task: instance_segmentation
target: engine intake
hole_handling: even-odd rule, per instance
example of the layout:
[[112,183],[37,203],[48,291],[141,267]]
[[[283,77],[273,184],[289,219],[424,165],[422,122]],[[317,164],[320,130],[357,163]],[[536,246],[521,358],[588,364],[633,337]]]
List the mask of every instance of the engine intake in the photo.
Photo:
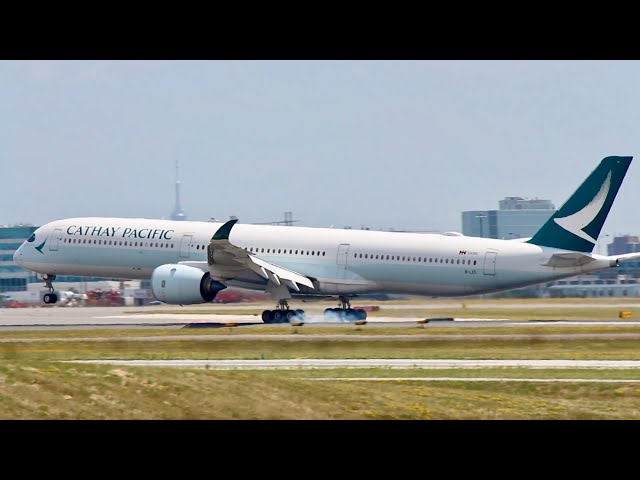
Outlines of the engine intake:
[[151,285],[154,296],[160,301],[171,304],[197,304],[213,301],[218,292],[226,288],[224,284],[215,280],[211,279],[209,272],[204,272],[198,268],[176,264],[168,264],[157,267],[153,272],[151,278]]

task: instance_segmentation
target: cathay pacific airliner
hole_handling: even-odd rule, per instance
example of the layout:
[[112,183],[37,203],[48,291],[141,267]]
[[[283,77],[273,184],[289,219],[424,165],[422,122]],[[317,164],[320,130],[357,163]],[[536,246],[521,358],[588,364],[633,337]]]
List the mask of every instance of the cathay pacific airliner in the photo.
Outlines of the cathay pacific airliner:
[[262,318],[265,323],[302,320],[304,311],[290,308],[289,301],[300,296],[336,296],[343,308],[329,310],[347,320],[364,320],[366,312],[351,307],[351,299],[365,293],[412,294],[434,297],[463,296],[507,290],[615,267],[622,261],[640,258],[640,253],[604,257],[592,252],[632,159],[627,156],[611,156],[605,158],[555,214],[530,238],[505,240],[473,237],[456,234],[432,234],[240,224],[235,219],[225,223],[124,218],[72,218],[54,221],[37,229],[14,253],[15,262],[42,275],[50,292],[42,298],[46,304],[56,303],[57,299],[53,285],[56,275],[96,276],[134,279],[150,279],[154,296],[163,303],[184,305],[211,302],[221,290],[229,286],[267,291],[278,301],[278,308],[262,312]]

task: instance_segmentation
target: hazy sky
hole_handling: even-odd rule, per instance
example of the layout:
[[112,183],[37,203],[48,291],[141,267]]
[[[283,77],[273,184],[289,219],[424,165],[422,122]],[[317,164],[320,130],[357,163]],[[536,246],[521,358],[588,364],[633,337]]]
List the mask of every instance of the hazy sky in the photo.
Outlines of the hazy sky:
[[[236,214],[242,222],[266,222],[282,219],[284,211],[293,211],[299,225],[460,231],[462,210],[497,209],[499,200],[508,195],[551,199],[558,209],[605,155],[640,155],[640,61],[49,61],[1,61],[0,74],[0,224],[27,222],[38,224],[71,216],[113,216],[159,218],[171,214],[174,204],[174,161],[182,164],[183,206],[190,220],[223,219]],[[603,234],[640,233],[640,159],[635,158],[603,230]]]

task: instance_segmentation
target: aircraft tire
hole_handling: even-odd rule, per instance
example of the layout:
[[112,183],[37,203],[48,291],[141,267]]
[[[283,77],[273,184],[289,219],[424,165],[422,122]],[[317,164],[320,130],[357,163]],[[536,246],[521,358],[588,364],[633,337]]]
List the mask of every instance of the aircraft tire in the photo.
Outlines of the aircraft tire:
[[52,293],[50,294],[45,294],[43,298],[44,303],[47,304],[54,304],[56,303],[58,299],[56,294]]
[[272,313],[270,310],[264,310],[262,314],[262,319],[264,323],[272,323],[273,318]]

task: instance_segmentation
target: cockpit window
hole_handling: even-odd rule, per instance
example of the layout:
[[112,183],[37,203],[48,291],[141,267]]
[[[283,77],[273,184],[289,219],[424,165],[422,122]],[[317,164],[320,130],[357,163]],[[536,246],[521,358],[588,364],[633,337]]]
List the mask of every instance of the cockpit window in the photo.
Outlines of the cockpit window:
[[27,242],[32,242],[34,241],[36,237],[35,233],[33,233],[27,240]]

